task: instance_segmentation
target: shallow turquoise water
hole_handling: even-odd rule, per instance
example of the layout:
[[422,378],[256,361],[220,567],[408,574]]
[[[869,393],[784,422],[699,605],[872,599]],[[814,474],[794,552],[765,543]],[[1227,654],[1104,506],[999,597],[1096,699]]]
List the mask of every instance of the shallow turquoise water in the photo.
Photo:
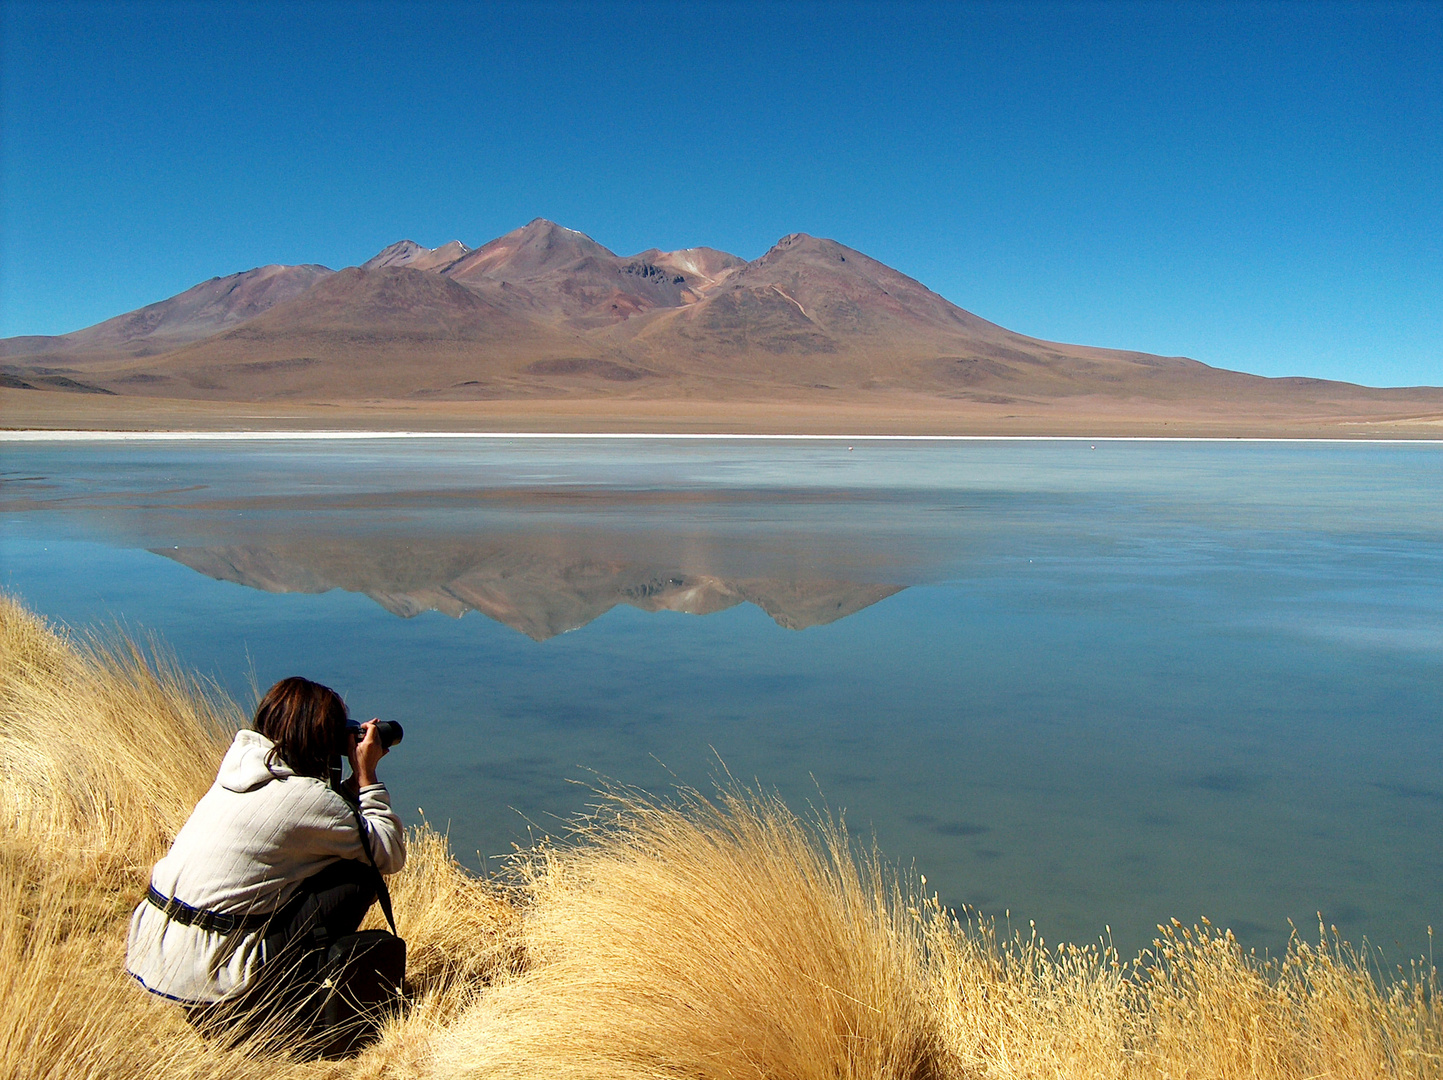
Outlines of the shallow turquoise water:
[[0,444],[0,583],[43,613],[79,625],[112,619],[159,632],[180,655],[249,700],[251,685],[299,672],[342,689],[354,713],[402,719],[408,739],[382,770],[404,812],[420,807],[477,866],[585,807],[595,774],[660,791],[677,782],[706,787],[719,766],[780,791],[793,806],[830,805],[894,860],[922,871],[946,901],[1035,922],[1048,939],[1094,940],[1108,924],[1124,951],[1146,944],[1158,920],[1206,915],[1255,945],[1277,949],[1293,921],[1310,933],[1318,911],[1355,940],[1364,935],[1396,959],[1426,949],[1426,926],[1443,924],[1443,445],[1090,442],[852,443],[555,440],[365,442]]

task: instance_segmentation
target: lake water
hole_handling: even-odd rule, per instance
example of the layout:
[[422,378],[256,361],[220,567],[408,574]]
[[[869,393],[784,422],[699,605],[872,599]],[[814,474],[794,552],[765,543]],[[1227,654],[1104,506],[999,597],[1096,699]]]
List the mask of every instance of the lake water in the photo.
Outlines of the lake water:
[[1108,924],[1124,953],[1148,943],[1159,920],[1205,915],[1252,945],[1277,950],[1292,919],[1311,937],[1317,913],[1398,960],[1427,950],[1426,929],[1443,919],[1443,445],[1082,441],[591,440],[553,439],[0,443],[0,584],[43,614],[81,627],[111,620],[160,633],[180,657],[252,703],[252,687],[298,672],[341,689],[355,714],[403,720],[407,739],[381,769],[404,816],[423,810],[476,868],[586,806],[594,775],[663,792],[676,782],[706,788],[720,768],[779,791],[792,806],[829,805],[895,862],[917,868],[946,902],[1035,923],[1047,939],[1095,940]]

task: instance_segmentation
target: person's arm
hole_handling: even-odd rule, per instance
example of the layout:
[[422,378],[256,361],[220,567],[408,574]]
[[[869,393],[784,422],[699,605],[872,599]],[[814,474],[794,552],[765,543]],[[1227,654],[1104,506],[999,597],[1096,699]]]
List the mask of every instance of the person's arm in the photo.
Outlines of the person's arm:
[[389,794],[384,785],[378,783],[360,788],[359,810],[370,844],[371,854],[379,871],[388,875],[400,871],[406,863],[405,832],[400,820],[391,807]]
[[406,860],[405,832],[401,820],[391,808],[389,792],[379,783],[361,788],[356,799],[352,800],[318,781],[313,781],[297,792],[303,802],[297,806],[296,827],[292,830],[291,841],[299,859],[333,857],[355,860],[369,865],[358,829],[358,813],[377,868],[384,874],[393,874],[402,869]]
[[387,751],[380,741],[374,719],[362,725],[362,737],[358,740],[353,738],[349,753],[352,775],[346,782],[358,805],[370,843],[371,853],[379,870],[386,875],[398,872],[404,865],[406,857],[404,831],[399,818],[391,808],[389,794],[377,776],[376,770],[380,759]]

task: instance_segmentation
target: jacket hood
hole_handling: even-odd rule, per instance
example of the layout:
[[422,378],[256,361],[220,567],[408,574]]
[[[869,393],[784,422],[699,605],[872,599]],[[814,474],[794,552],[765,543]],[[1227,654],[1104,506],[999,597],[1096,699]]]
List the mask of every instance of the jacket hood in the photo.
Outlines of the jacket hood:
[[224,756],[217,777],[217,782],[229,791],[244,792],[254,790],[273,780],[294,776],[294,772],[279,759],[273,759],[275,764],[267,765],[267,756],[274,746],[271,740],[252,730],[240,730]]

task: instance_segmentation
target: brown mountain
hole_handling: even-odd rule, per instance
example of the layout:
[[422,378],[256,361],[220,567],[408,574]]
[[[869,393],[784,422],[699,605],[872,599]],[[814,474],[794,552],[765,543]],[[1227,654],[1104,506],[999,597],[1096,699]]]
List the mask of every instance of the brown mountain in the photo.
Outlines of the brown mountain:
[[306,293],[232,329],[181,348],[155,360],[114,369],[112,386],[171,396],[232,399],[239,393],[262,397],[326,396],[341,387],[346,395],[404,397],[425,388],[428,379],[446,386],[489,386],[495,381],[488,357],[498,352],[545,356],[576,351],[571,338],[516,312],[503,298],[469,289],[442,275],[400,266],[377,269],[347,268],[318,283]]
[[762,380],[816,389],[864,391],[921,390],[942,396],[988,399],[1002,394],[1058,396],[1099,393],[1169,393],[1262,391],[1279,382],[1213,368],[1193,360],[1046,342],[1015,333],[959,308],[904,274],[834,241],[796,234],[784,238],[762,257],[739,268],[694,304],[661,314],[631,332],[627,347],[639,363],[655,364],[674,356],[692,373],[724,370],[744,380]]
[[1217,369],[1192,360],[1042,341],[1005,329],[956,306],[905,275],[837,242],[794,233],[752,262],[706,247],[620,257],[581,233],[538,219],[472,251],[458,240],[433,250],[402,240],[357,267],[334,274],[322,267],[268,267],[208,282],[162,303],[59,338],[6,340],[0,380],[23,405],[28,390],[67,389],[175,400],[414,403],[495,399],[510,403],[501,423],[531,402],[617,402],[592,408],[598,417],[637,411],[625,402],[675,403],[671,412],[693,414],[707,402],[716,424],[728,425],[728,403],[757,403],[848,416],[848,409],[887,427],[897,410],[932,417],[1010,415],[1148,416],[1159,430],[1183,415],[1217,425],[1239,415],[1327,426],[1366,420],[1430,424],[1443,406],[1443,389],[1378,390],[1322,380],[1269,379]]
[[296,266],[271,265],[206,281],[178,295],[81,330],[55,337],[33,336],[0,340],[0,356],[64,360],[82,356],[152,356],[212,335],[249,320],[306,292],[311,286],[334,273],[328,267],[312,264]]
[[547,554],[545,544],[526,539],[510,543],[306,541],[259,546],[175,547],[154,551],[213,578],[271,592],[321,593],[337,588],[367,595],[391,613],[408,618],[432,609],[454,617],[476,610],[539,641],[576,629],[623,603],[643,610],[709,614],[749,602],[758,606],[784,628],[799,630],[836,621],[900,591],[903,586],[816,579],[724,578],[702,570],[572,554],[562,557]]
[[[735,269],[694,303],[660,315],[631,334],[634,347],[648,355],[674,355],[712,366],[724,357],[733,371],[738,361],[756,374],[762,369],[783,367],[789,380],[807,385],[856,383],[874,377],[906,356],[929,361],[946,347],[971,351],[1022,338],[960,309],[899,272],[835,242],[797,234],[784,238],[761,258]],[[785,366],[775,363],[778,357],[791,358]]]

